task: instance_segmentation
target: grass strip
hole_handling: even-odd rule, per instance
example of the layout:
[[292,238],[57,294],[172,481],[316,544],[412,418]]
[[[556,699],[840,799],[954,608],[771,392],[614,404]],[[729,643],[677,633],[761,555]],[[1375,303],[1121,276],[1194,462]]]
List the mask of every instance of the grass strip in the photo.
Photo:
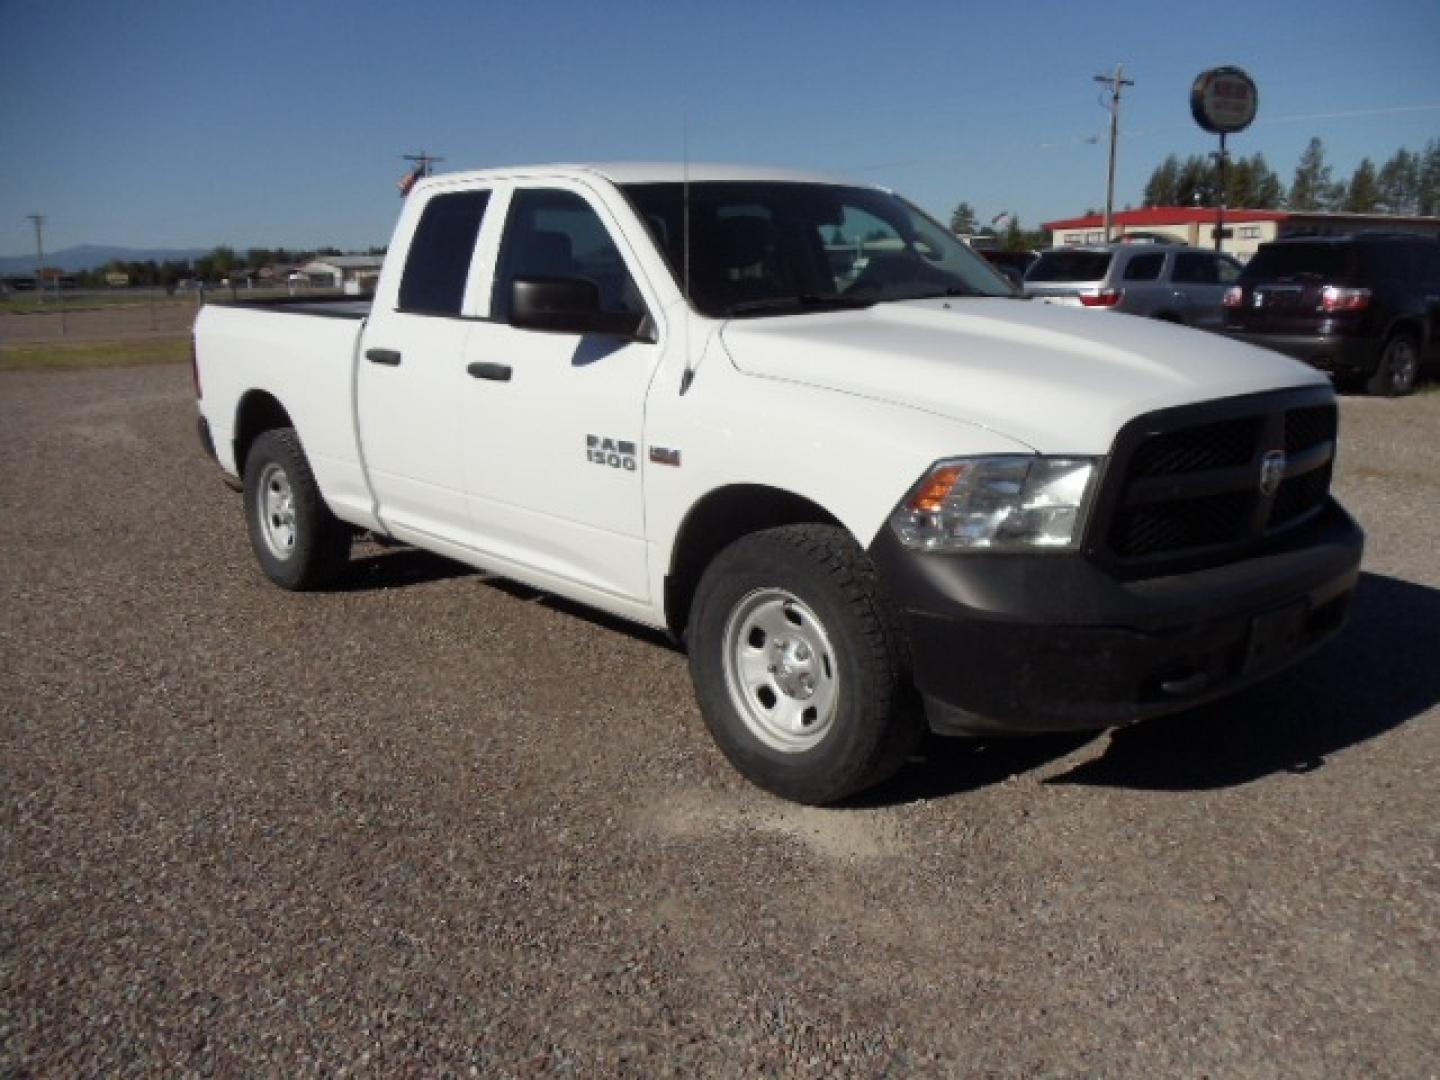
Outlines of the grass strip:
[[138,340],[8,344],[0,346],[0,370],[30,370],[117,367],[176,362],[188,359],[190,354],[190,342],[188,336],[176,338],[159,338]]

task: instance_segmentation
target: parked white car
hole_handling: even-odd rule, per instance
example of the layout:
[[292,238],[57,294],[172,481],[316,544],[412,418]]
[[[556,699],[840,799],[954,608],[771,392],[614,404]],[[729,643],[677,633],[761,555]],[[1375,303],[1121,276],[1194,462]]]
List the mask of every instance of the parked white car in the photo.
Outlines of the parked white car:
[[493,170],[422,180],[405,203],[373,300],[209,304],[196,325],[201,435],[228,477],[242,482],[250,538],[263,571],[285,589],[320,587],[342,572],[355,530],[411,543],[672,634],[686,646],[702,712],[719,745],[744,776],[789,799],[831,803],[897,770],[927,725],[943,734],[1101,728],[1203,702],[1277,670],[1337,632],[1358,576],[1362,534],[1328,492],[1336,429],[1335,399],[1325,377],[1276,353],[1143,320],[1102,319],[1022,299],[944,228],[888,191],[821,177],[742,167],[600,165]]

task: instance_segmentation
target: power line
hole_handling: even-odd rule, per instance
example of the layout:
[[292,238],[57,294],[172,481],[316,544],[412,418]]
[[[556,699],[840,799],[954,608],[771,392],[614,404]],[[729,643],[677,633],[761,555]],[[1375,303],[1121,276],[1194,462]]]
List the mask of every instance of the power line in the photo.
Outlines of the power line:
[[1123,86],[1134,86],[1134,81],[1123,77],[1123,65],[1117,64],[1114,75],[1095,75],[1094,81],[1107,87],[1110,92],[1110,129],[1106,197],[1104,220],[1104,238],[1106,243],[1110,243],[1112,226],[1117,143],[1118,139],[1118,123]]

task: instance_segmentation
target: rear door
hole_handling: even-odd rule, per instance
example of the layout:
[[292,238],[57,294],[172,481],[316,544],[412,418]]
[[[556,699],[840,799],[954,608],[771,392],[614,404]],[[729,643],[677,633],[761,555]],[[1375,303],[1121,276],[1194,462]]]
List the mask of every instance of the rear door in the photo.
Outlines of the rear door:
[[1233,259],[1208,252],[1177,252],[1174,256],[1174,268],[1172,278],[1173,295],[1178,313],[1184,322],[1194,327],[1211,330],[1219,329],[1223,321],[1223,298],[1227,289],[1239,279],[1241,268]]
[[418,215],[398,288],[381,288],[363,338],[356,376],[356,409],[363,454],[380,519],[397,536],[413,534],[463,542],[470,530],[463,480],[460,403],[467,381],[464,369],[464,347],[473,324],[465,315],[477,242],[491,197],[489,188],[447,192],[442,189],[405,212]]
[[657,313],[657,306],[614,214],[595,193],[577,182],[518,183],[510,196],[487,321],[477,322],[465,346],[465,365],[470,374],[461,393],[468,504],[480,546],[522,571],[530,570],[615,597],[644,601],[648,596],[643,486],[647,463],[643,439],[647,391],[661,355],[661,344],[602,334],[572,334],[521,329],[508,324],[510,287],[517,276],[583,277],[596,283],[606,310]]

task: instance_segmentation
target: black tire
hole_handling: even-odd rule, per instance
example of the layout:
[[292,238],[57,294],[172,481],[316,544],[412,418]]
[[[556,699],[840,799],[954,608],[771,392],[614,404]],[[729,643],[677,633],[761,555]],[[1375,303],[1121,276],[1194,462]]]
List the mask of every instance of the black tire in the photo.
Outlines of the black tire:
[[889,600],[883,595],[870,560],[842,528],[811,524],[780,527],[751,534],[728,546],[707,568],[696,591],[686,635],[691,673],[704,719],[720,749],[740,773],[761,788],[798,803],[830,804],[881,782],[900,769],[925,730],[910,679],[902,633]]
[[309,590],[329,584],[346,568],[351,544],[351,531],[332,514],[324,502],[296,432],[291,427],[266,431],[257,437],[246,458],[244,473],[244,508],[251,543],[263,571],[276,585],[289,590]]
[[1401,331],[1392,335],[1385,343],[1375,373],[1366,381],[1366,389],[1370,394],[1380,396],[1403,396],[1412,393],[1417,382],[1420,363],[1420,352],[1419,343],[1413,332]]

